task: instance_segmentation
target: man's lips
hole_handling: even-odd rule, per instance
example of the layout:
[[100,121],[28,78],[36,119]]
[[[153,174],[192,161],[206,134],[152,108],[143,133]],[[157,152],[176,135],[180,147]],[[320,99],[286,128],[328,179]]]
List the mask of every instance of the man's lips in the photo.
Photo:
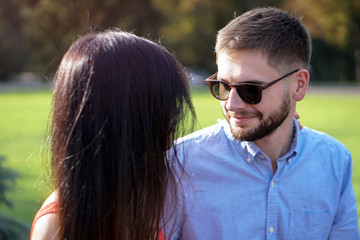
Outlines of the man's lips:
[[234,115],[232,116],[230,115],[229,117],[231,122],[237,125],[243,125],[255,119],[258,119],[258,116],[256,115],[246,115],[238,116]]

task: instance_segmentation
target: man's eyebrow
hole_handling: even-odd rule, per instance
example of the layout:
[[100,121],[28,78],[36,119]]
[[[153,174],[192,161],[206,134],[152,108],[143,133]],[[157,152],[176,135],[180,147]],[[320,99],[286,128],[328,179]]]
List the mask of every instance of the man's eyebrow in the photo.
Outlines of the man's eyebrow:
[[247,80],[249,81],[245,81],[241,83],[247,83],[251,84],[262,85],[266,84],[266,82],[258,80]]
[[219,77],[219,75],[217,75],[215,79],[226,83],[231,84],[229,81],[223,78]]
[[242,82],[232,83],[229,81],[223,78],[219,77],[219,75],[217,75],[215,79],[230,84],[248,84],[263,85],[267,84],[268,83],[263,81],[257,80],[253,80],[255,79],[249,80],[247,80]]
[[265,85],[266,83],[267,82],[256,80],[249,80],[242,82],[232,83],[224,79],[216,77],[218,78],[216,79],[226,83],[231,84],[248,84],[261,85]]

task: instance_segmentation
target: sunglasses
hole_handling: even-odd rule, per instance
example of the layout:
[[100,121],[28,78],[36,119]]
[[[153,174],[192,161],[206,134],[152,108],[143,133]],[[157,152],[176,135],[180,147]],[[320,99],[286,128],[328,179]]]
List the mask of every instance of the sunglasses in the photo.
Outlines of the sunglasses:
[[230,93],[231,88],[235,88],[239,96],[245,103],[252,104],[257,104],[261,102],[262,96],[262,91],[283,79],[300,70],[296,69],[264,85],[260,84],[250,83],[246,83],[230,84],[226,82],[221,80],[215,79],[217,76],[217,72],[205,80],[206,83],[209,87],[210,91],[215,98],[222,101],[228,100]]

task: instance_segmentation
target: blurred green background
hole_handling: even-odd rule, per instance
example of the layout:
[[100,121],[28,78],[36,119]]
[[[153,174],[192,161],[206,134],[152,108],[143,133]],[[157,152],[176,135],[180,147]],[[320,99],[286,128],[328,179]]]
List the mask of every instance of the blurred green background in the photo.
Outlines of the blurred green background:
[[78,36],[89,31],[116,27],[157,41],[173,51],[185,66],[200,72],[215,72],[216,68],[213,50],[217,31],[226,25],[230,20],[248,10],[257,7],[273,6],[284,9],[302,19],[304,24],[309,30],[313,40],[314,49],[311,64],[311,74],[314,82],[337,83],[360,82],[360,0],[255,0],[224,0],[220,1],[206,0],[75,0],[0,0],[0,79],[4,81],[21,72],[30,72],[35,73],[44,81],[49,81],[65,51]]
[[160,43],[174,53],[193,75],[193,99],[199,121],[196,130],[214,124],[222,115],[218,101],[212,98],[202,82],[205,77],[216,71],[214,44],[217,31],[226,25],[233,18],[254,7],[274,6],[288,11],[301,18],[305,26],[309,29],[313,43],[313,52],[310,71],[311,75],[311,88],[306,98],[297,105],[302,124],[330,134],[345,144],[352,153],[354,162],[353,181],[360,211],[360,149],[357,145],[360,141],[360,89],[360,0],[256,0],[224,0],[220,1],[204,0],[30,0],[0,0],[0,160],[3,159],[4,167],[12,169],[18,173],[16,184],[8,181],[8,187],[14,187],[5,193],[6,198],[13,204],[12,208],[0,203],[0,216],[7,215],[29,224],[45,198],[52,190],[48,164],[48,153],[45,146],[48,117],[51,100],[51,90],[52,78],[60,60],[68,47],[80,35],[93,31],[115,27],[149,38]]

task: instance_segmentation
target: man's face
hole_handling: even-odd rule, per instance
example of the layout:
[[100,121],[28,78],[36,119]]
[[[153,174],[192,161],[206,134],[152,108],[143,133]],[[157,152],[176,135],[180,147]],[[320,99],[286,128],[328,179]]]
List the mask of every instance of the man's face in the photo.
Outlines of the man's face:
[[[230,125],[233,134],[236,139],[248,141],[255,141],[271,134],[280,126],[289,115],[291,106],[291,102],[288,85],[285,79],[262,91],[262,99],[260,103],[256,104],[249,104],[244,102],[239,96],[234,88],[231,89],[229,99],[225,101],[221,101],[221,105],[225,116]],[[235,84],[245,82],[250,83],[265,84],[281,76],[276,70],[268,65],[266,56],[260,52],[256,51],[241,50],[230,54],[221,52],[218,56],[218,78],[231,84]]]

